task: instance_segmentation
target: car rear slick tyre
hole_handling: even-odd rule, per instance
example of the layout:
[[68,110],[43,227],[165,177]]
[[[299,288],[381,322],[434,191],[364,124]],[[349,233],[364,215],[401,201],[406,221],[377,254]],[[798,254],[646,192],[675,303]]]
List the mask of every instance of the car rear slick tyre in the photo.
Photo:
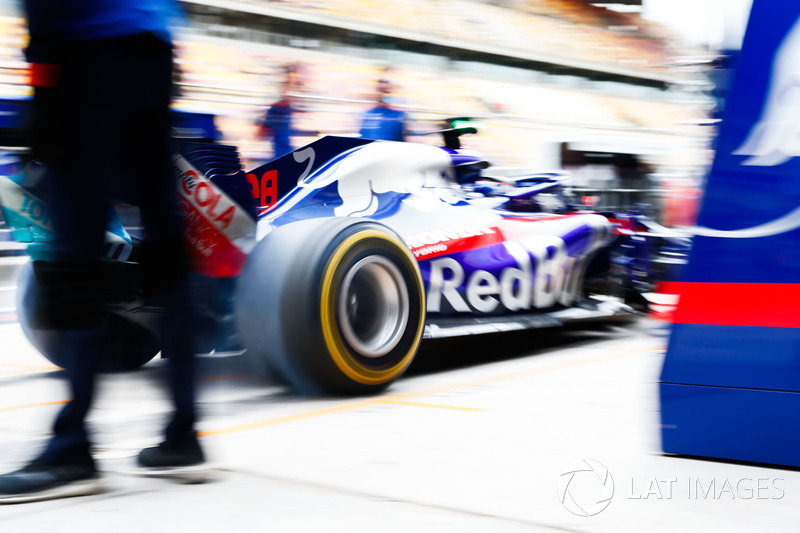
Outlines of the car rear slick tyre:
[[425,319],[424,287],[417,262],[404,242],[390,229],[375,222],[345,218],[328,218],[295,222],[276,229],[259,242],[247,260],[237,287],[236,308],[237,325],[247,354],[257,372],[285,382],[298,392],[308,394],[369,394],[383,390],[406,370],[420,345]]
[[[109,313],[107,326],[111,342],[101,361],[100,371],[105,372],[118,372],[138,369],[156,356],[160,349],[160,341],[157,335],[149,329],[118,314]],[[64,362],[59,359],[57,348],[62,341],[58,330],[35,328],[33,318],[37,312],[36,305],[39,286],[33,270],[32,262],[22,268],[19,277],[17,291],[17,310],[19,321],[24,333],[33,346],[49,361],[62,368]]]

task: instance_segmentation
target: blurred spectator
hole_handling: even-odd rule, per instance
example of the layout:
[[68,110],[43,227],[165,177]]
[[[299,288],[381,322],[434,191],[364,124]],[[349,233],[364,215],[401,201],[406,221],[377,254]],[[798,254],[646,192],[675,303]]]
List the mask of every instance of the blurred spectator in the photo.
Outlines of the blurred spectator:
[[291,139],[298,134],[294,127],[294,115],[300,111],[295,102],[293,96],[302,86],[302,80],[298,67],[294,65],[287,65],[284,70],[284,76],[281,83],[279,99],[268,108],[264,119],[260,124],[260,136],[271,139],[273,147],[273,157],[277,158],[294,150]]
[[111,195],[124,190],[126,200],[139,205],[146,236],[141,251],[141,283],[147,297],[163,307],[162,355],[169,359],[169,380],[174,411],[161,445],[140,451],[139,466],[168,470],[192,465],[199,468],[205,459],[195,432],[194,349],[190,332],[193,320],[187,258],[182,236],[184,223],[177,199],[177,185],[170,165],[169,109],[172,86],[172,48],[168,21],[179,13],[175,0],[84,0],[75,3],[56,0],[26,0],[30,41],[25,53],[32,64],[33,103],[31,125],[33,155],[47,166],[49,179],[59,195],[52,207],[56,233],[51,262],[35,261],[33,266],[40,289],[38,327],[53,330],[59,339],[57,360],[63,361],[72,397],[57,416],[51,437],[41,454],[20,470],[0,476],[0,503],[31,501],[96,493],[102,490],[85,422],[92,401],[97,370],[105,352],[114,348],[107,332],[109,295],[120,286],[111,262],[102,259]]
[[406,124],[407,116],[404,112],[391,106],[390,102],[393,89],[392,84],[388,77],[389,72],[386,68],[377,83],[376,95],[377,105],[370,109],[364,114],[360,132],[362,137],[371,139],[395,141],[404,141],[406,136]]

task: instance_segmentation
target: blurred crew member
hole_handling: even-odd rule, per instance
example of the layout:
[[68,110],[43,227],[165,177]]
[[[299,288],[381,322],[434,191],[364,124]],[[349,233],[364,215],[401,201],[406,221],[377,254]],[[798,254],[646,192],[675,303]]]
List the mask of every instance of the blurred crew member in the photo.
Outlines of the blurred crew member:
[[362,137],[370,139],[397,141],[405,141],[407,115],[402,111],[392,107],[389,103],[392,91],[392,85],[385,75],[389,72],[384,70],[384,75],[377,82],[377,105],[370,109],[364,114],[360,132]]
[[292,93],[300,84],[299,72],[295,66],[290,65],[285,68],[283,80],[280,87],[280,95],[278,100],[269,107],[261,124],[261,135],[271,139],[273,147],[273,159],[294,151],[291,138],[298,133],[294,128],[293,121],[295,113],[299,112],[292,98]]
[[26,0],[26,9],[30,38],[26,54],[32,64],[33,104],[31,124],[31,141],[34,157],[44,162],[58,199],[52,206],[56,234],[53,262],[35,261],[33,266],[41,291],[39,326],[55,330],[59,337],[58,360],[63,361],[72,398],[57,415],[51,437],[40,454],[21,470],[0,476],[0,502],[29,501],[94,493],[102,490],[84,419],[92,402],[97,369],[105,351],[116,341],[106,334],[108,296],[118,285],[102,255],[110,201],[120,197],[139,206],[146,237],[141,250],[141,283],[145,296],[163,306],[162,355],[169,359],[169,382],[174,410],[160,445],[142,450],[138,456],[139,466],[168,469],[202,464],[205,460],[195,432],[194,352],[190,333],[193,320],[187,256],[182,238],[183,222],[177,199],[177,185],[170,167],[170,127],[169,112],[173,56],[168,20],[179,14],[175,0]]

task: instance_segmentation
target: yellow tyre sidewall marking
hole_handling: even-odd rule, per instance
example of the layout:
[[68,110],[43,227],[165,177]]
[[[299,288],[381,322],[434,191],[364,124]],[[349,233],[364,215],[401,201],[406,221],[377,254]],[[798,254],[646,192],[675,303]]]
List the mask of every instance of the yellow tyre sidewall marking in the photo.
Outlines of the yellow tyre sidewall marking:
[[[421,340],[424,327],[425,309],[423,283],[416,261],[404,243],[390,235],[377,230],[362,230],[348,237],[337,247],[325,267],[322,278],[322,290],[320,308],[322,332],[327,349],[335,365],[351,380],[364,385],[380,385],[398,376],[405,368],[413,357]],[[416,336],[408,351],[399,362],[386,369],[378,370],[367,368],[355,359],[345,345],[339,333],[336,318],[336,302],[332,295],[338,266],[349,251],[354,247],[367,239],[374,239],[390,243],[402,254],[416,281],[416,287],[411,288],[418,290],[420,305]]]

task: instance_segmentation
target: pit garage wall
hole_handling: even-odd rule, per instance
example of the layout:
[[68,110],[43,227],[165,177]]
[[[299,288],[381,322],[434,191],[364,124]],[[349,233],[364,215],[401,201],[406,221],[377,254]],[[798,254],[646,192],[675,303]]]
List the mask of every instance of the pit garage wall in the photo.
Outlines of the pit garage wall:
[[[800,73],[800,5],[794,0],[755,0],[732,90],[720,130],[717,153],[709,176],[697,225],[724,231],[717,236],[696,236],[662,373],[660,386],[663,451],[670,453],[795,466],[800,466],[800,322],[800,237],[795,211],[800,205],[800,151],[796,142],[800,111],[796,78]],[[781,229],[765,225],[787,216]],[[746,238],[732,231],[753,228]]]

